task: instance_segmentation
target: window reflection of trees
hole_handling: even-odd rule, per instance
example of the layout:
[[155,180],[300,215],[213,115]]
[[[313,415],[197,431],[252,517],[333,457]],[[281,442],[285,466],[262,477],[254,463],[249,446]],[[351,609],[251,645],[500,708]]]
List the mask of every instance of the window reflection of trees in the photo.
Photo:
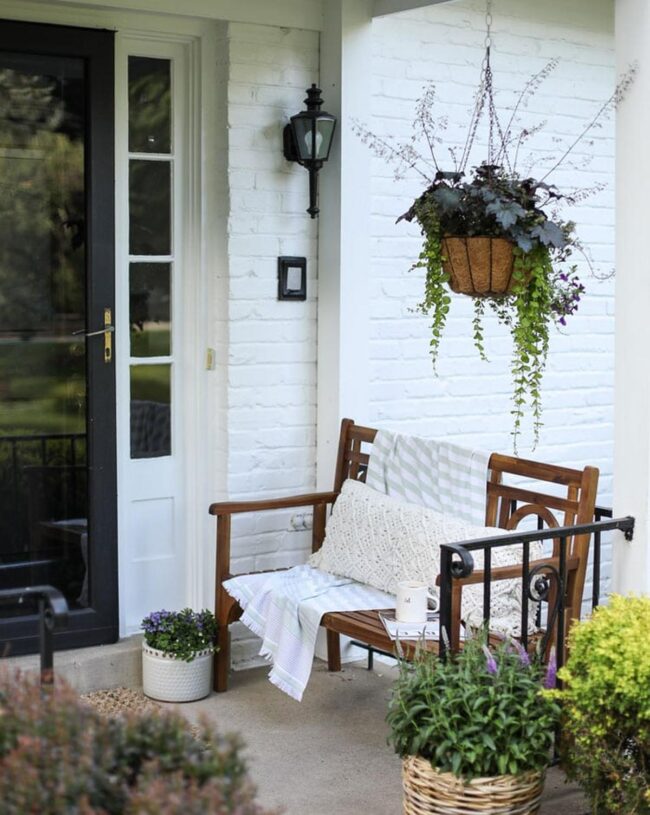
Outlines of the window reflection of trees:
[[[83,520],[86,515],[86,379],[84,342],[72,337],[72,331],[85,328],[85,186],[84,172],[85,92],[82,60],[3,53],[0,57],[0,582],[44,580],[60,587],[72,602],[79,594],[86,566],[77,545],[65,556],[54,541],[44,540],[44,523],[56,524],[72,517]],[[52,483],[42,480],[47,472]]]
[[26,339],[35,334],[58,335],[84,325],[85,299],[84,204],[83,77],[49,76],[31,74],[4,67],[0,72],[0,330],[4,336],[8,334]]

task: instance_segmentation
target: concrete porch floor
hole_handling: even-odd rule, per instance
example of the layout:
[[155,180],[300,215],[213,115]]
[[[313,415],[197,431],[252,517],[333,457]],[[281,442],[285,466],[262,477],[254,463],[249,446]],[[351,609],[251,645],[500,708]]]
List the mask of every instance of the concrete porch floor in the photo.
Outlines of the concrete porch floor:
[[[396,815],[401,812],[400,761],[386,742],[385,710],[394,670],[381,664],[370,672],[357,665],[346,665],[341,673],[329,673],[322,662],[316,661],[309,685],[301,703],[297,703],[271,685],[266,678],[268,669],[260,668],[232,674],[230,690],[224,694],[215,694],[202,701],[179,706],[180,711],[193,722],[205,714],[223,731],[238,731],[245,740],[251,775],[258,788],[260,802],[268,807],[278,807],[287,815]],[[576,788],[566,784],[561,773],[553,768],[547,779],[541,815],[584,815],[589,809]]]

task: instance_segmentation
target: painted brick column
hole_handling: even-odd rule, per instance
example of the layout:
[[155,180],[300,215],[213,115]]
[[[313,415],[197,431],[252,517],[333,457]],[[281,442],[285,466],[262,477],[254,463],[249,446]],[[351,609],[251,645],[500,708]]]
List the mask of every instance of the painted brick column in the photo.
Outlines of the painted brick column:
[[639,63],[638,77],[617,115],[616,148],[616,329],[614,502],[616,514],[633,514],[637,522],[634,541],[628,544],[620,536],[615,539],[613,557],[613,587],[615,591],[650,592],[650,548],[648,544],[650,521],[650,344],[650,258],[647,222],[650,213],[647,198],[650,185],[650,146],[647,135],[650,130],[650,8],[646,0],[617,0],[615,5],[617,65],[619,74],[635,60]]
[[372,47],[371,42],[371,0],[328,0],[321,40],[321,83],[325,109],[338,116],[337,133],[330,160],[320,174],[318,347],[318,390],[317,479],[319,488],[331,489],[340,419],[347,415],[361,423],[366,419],[369,401],[368,386],[370,321],[370,302],[369,279],[370,267],[371,153],[351,129],[353,119],[370,122],[371,106]]

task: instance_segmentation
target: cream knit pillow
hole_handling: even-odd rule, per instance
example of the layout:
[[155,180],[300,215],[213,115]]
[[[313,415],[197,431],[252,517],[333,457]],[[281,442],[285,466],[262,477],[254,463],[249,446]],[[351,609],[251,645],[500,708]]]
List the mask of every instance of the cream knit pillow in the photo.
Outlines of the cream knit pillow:
[[[396,593],[397,583],[403,580],[423,580],[433,589],[440,570],[440,544],[505,534],[503,529],[480,527],[424,507],[406,503],[380,493],[359,482],[347,479],[328,521],[323,547],[309,558],[309,564],[324,571],[354,579],[392,594]],[[520,621],[521,581],[509,580],[492,583],[491,628],[515,633]],[[463,589],[463,620],[477,624],[482,618],[482,584]],[[492,567],[521,564],[522,546],[493,549]],[[531,544],[530,560],[542,555],[542,544]],[[482,552],[474,555],[476,569],[482,568]]]

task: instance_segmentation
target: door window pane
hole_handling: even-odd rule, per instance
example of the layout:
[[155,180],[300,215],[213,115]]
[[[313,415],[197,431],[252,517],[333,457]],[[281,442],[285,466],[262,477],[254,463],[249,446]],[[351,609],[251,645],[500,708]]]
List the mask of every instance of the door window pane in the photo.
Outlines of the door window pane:
[[130,371],[131,395],[131,458],[147,458],[171,455],[171,365],[166,364],[132,366]]
[[171,148],[171,89],[170,60],[131,56],[129,60],[129,150],[135,152],[169,153]]
[[135,255],[169,255],[171,251],[171,166],[169,161],[143,160],[134,159],[130,161],[129,172],[130,242],[130,254]]
[[61,590],[72,608],[88,605],[88,498],[86,464],[86,352],[84,339],[72,334],[86,329],[85,176],[86,84],[83,59],[0,52],[0,297],[0,589],[48,583]]
[[130,268],[130,312],[131,356],[139,357],[156,356],[168,356],[171,352],[171,265],[167,263],[131,263]]

